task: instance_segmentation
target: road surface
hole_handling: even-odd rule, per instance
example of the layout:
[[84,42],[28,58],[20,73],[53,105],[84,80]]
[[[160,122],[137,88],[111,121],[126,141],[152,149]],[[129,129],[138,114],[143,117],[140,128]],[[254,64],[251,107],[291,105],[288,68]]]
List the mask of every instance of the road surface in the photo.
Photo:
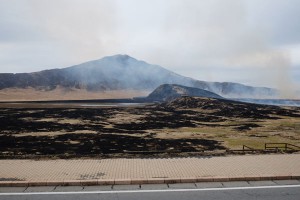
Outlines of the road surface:
[[0,200],[23,200],[28,199],[37,200],[41,199],[46,200],[50,200],[54,199],[59,200],[73,200],[82,199],[97,200],[101,199],[114,200],[116,199],[121,200],[153,200],[162,200],[166,199],[179,200],[185,199],[190,200],[203,199],[210,200],[214,199],[235,200],[250,200],[254,199],[259,200],[300,200],[300,180],[290,180],[288,181],[261,181],[239,182],[220,182],[188,184],[175,184],[143,185],[125,185],[103,186],[89,186],[85,187],[77,186],[61,187],[63,186],[51,187],[33,187],[23,188],[19,187],[13,188],[0,188]]

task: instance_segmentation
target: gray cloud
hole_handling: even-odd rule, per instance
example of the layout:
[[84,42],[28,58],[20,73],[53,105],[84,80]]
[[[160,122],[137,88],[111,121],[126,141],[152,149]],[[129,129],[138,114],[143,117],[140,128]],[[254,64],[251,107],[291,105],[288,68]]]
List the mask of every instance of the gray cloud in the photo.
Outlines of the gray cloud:
[[[158,64],[185,75],[212,81],[230,80],[253,85],[259,85],[279,87],[286,85],[299,84],[294,81],[299,74],[294,72],[300,62],[296,57],[300,57],[300,26],[297,20],[300,19],[300,2],[296,0],[212,0],[208,1],[186,0],[167,0],[163,1],[131,0],[25,0],[21,1],[11,0],[0,0],[0,72],[10,72],[34,71],[47,68],[62,67],[118,53],[126,54],[153,63]],[[281,80],[286,80],[284,84],[277,79],[280,74],[286,74]]]
[[252,0],[250,1],[246,1],[247,3],[248,14],[249,22],[259,30],[263,30],[268,37],[274,45],[280,45],[290,43],[300,43],[300,34],[299,36],[300,28],[299,20],[300,16],[300,1],[296,0]]
[[0,70],[3,72],[24,72],[40,70],[47,68],[61,67],[101,57],[113,52],[111,47],[118,48],[117,40],[114,34],[115,24],[115,17],[114,9],[109,1],[103,1],[89,0],[87,4],[85,2],[76,0],[49,0],[41,1],[37,0],[17,1],[15,0],[9,1],[4,0],[0,2],[0,24],[3,30],[0,35]]

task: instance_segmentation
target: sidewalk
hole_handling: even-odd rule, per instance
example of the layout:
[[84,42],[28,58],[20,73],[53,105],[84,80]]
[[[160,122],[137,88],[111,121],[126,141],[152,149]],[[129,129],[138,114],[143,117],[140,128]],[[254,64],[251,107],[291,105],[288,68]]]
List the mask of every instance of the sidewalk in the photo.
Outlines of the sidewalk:
[[179,183],[211,181],[263,180],[282,179],[300,179],[300,154],[289,154],[285,155],[252,155],[240,156],[185,158],[155,159],[106,159],[98,160],[94,159],[62,160],[42,160],[38,161],[32,160],[0,160],[0,186],[12,186],[69,185],[94,185],[117,184],[136,184],[159,183]]

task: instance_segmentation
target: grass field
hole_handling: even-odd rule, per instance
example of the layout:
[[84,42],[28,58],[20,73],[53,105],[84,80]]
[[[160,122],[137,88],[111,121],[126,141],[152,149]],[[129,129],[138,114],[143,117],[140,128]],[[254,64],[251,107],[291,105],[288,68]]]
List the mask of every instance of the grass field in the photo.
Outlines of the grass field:
[[131,157],[138,156],[139,152],[160,156],[167,152],[172,152],[176,155],[185,155],[189,152],[212,151],[224,151],[230,149],[241,149],[243,145],[259,149],[264,148],[264,143],[288,143],[300,146],[300,109],[295,107],[285,107],[267,106],[199,98],[184,98],[169,103],[124,107],[82,107],[74,105],[64,104],[55,105],[49,104],[0,104],[0,157],[18,158],[23,156],[66,157],[117,157],[128,156],[128,151]]

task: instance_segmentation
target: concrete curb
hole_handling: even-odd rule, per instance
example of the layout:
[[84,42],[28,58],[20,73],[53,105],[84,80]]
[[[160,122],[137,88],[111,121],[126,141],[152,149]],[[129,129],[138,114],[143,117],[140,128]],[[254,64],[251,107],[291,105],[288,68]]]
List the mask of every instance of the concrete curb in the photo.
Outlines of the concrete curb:
[[162,184],[185,183],[208,182],[218,182],[241,181],[254,181],[277,180],[291,180],[300,179],[300,176],[292,176],[285,175],[281,176],[255,176],[233,177],[195,177],[173,178],[158,178],[142,179],[144,178],[136,179],[98,179],[92,180],[74,180],[52,181],[0,181],[0,187],[19,187],[40,186],[80,186],[103,185],[129,185],[152,184]]

